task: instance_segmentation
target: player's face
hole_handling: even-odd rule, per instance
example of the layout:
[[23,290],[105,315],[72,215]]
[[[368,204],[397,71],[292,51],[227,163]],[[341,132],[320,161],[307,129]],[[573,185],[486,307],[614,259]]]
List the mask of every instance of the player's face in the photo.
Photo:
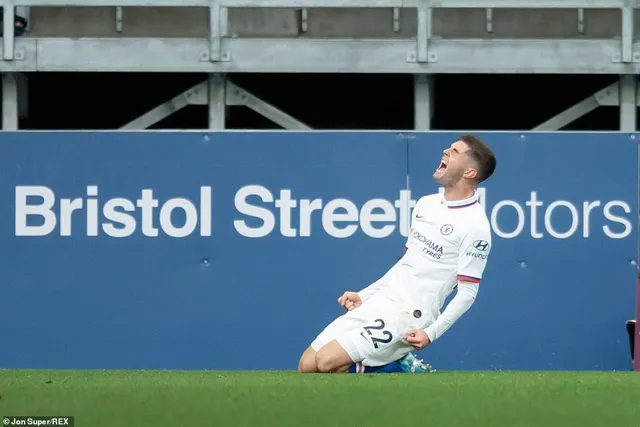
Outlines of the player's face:
[[443,155],[440,164],[432,176],[439,184],[447,186],[453,185],[462,179],[464,174],[470,169],[470,162],[466,153],[469,149],[467,145],[462,141],[456,141],[448,148],[443,151]]

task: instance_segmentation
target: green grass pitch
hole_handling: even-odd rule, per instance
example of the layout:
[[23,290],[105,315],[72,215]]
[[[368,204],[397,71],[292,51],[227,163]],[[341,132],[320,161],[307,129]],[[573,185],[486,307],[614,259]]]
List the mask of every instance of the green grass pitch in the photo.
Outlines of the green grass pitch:
[[204,371],[74,371],[0,370],[0,416],[43,415],[75,416],[75,427],[144,427],[148,426],[187,427],[203,426],[254,427],[360,427],[397,427],[414,426],[437,427],[521,427],[640,427],[640,373],[632,372],[437,372],[429,374],[345,374],[327,375],[269,371],[240,372]]

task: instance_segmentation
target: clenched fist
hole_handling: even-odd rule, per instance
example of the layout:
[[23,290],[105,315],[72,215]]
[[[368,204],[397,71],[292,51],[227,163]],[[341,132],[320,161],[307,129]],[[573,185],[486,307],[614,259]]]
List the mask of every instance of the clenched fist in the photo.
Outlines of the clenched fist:
[[353,292],[347,291],[339,299],[338,297],[338,302],[341,306],[345,307],[347,311],[350,311],[357,307],[361,305],[362,303],[361,299],[357,293]]
[[415,330],[410,330],[406,332],[405,337],[408,343],[418,350],[421,350],[430,344],[431,342],[428,336],[425,331],[421,329]]

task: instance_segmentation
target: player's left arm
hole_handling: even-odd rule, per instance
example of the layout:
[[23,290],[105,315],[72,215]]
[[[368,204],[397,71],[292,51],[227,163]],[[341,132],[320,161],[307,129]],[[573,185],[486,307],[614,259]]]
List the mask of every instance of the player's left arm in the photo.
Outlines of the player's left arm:
[[459,256],[457,279],[457,290],[456,294],[436,321],[424,330],[431,342],[437,340],[470,308],[475,301],[491,249],[491,238],[490,227],[470,230],[461,241]]

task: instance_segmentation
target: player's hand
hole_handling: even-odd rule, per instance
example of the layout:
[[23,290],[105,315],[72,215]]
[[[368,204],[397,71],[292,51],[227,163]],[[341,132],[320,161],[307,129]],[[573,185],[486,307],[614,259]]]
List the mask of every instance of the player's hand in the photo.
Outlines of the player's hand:
[[410,330],[406,332],[405,337],[408,343],[418,350],[421,350],[430,344],[431,342],[428,336],[425,331],[421,329],[415,330]]
[[350,311],[362,304],[361,298],[357,293],[353,292],[347,291],[338,299],[338,303],[342,306],[348,311]]

